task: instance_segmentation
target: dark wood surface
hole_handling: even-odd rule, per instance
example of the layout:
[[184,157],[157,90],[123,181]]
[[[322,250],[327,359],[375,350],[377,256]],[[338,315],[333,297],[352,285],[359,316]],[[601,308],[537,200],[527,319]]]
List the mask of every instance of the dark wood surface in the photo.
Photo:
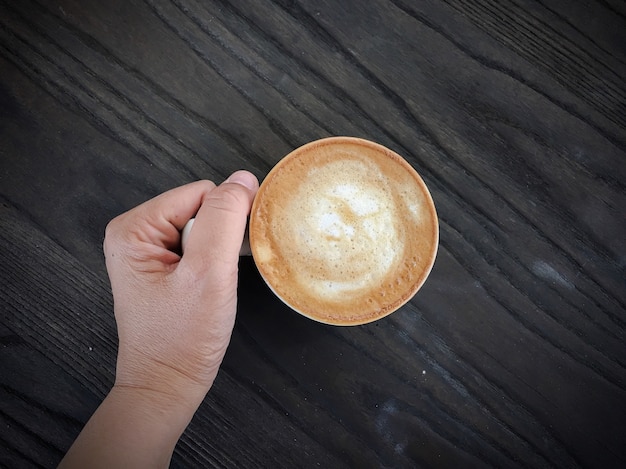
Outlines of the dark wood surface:
[[236,169],[247,168],[262,178],[283,155],[303,143],[330,135],[353,135],[377,141],[404,155],[430,187],[440,216],[441,242],[436,266],[424,287],[407,306],[384,320],[361,327],[339,328],[315,324],[284,307],[263,284],[250,258],[241,260],[239,316],[221,374],[175,451],[173,467],[626,467],[626,85],[626,6],[622,1],[476,0],[415,1],[159,0],[0,0],[0,467],[54,467],[112,384],[117,347],[111,295],[101,251],[104,226],[116,215],[169,188],[203,177],[219,182]]

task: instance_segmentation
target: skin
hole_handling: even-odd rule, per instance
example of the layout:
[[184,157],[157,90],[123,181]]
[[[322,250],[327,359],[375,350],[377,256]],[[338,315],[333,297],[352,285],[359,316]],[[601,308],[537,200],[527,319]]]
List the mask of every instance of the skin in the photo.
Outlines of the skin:
[[[106,228],[104,250],[113,296],[119,343],[115,382],[113,388],[88,422],[60,464],[61,468],[168,467],[175,445],[214,381],[230,340],[236,313],[238,260],[248,215],[259,183],[251,173],[238,171],[218,187],[210,181],[198,181],[169,191],[115,218]],[[188,220],[195,216],[195,222],[186,245],[184,255],[180,255],[180,232]]]

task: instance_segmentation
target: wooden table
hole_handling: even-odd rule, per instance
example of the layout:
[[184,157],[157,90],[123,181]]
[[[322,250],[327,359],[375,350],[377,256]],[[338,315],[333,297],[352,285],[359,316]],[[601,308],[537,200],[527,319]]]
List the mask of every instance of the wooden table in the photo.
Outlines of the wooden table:
[[117,341],[110,289],[101,251],[104,226],[116,215],[172,187],[204,177],[219,182],[236,169],[247,168],[261,179],[282,156],[303,143],[330,135],[353,135],[380,142],[405,156],[430,187],[440,216],[441,240],[436,266],[424,287],[401,311],[370,325],[342,329],[311,322],[283,306],[263,284],[250,258],[241,260],[239,312],[233,338],[219,377],[175,451],[173,467],[626,467],[626,85],[626,7],[621,1],[445,0],[289,1],[111,0],[0,0],[0,467],[54,467],[113,383]]

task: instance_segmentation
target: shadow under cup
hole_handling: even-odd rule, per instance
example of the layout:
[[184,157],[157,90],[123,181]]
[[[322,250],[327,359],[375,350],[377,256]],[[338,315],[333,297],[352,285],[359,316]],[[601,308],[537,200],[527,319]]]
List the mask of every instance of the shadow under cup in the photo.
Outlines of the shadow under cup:
[[251,210],[249,229],[251,251],[257,268],[270,289],[286,304],[298,313],[321,323],[346,326],[369,323],[391,314],[411,299],[423,284],[432,269],[438,246],[438,221],[432,197],[420,176],[401,156],[379,144],[354,137],[331,137],[306,144],[287,155],[272,169],[260,186]]

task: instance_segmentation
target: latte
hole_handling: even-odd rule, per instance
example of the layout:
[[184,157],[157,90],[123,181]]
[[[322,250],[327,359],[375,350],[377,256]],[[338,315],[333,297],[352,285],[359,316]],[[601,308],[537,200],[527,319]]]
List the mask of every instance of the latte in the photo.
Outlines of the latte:
[[438,245],[438,223],[433,201],[422,179],[404,159],[385,147],[365,140],[348,137],[334,137],[316,141],[298,148],[280,161],[265,178],[255,198],[250,217],[250,243],[254,259],[261,275],[275,294],[290,307],[303,315],[320,322],[337,325],[354,325],[368,323],[390,314],[408,301],[423,284],[433,265]]

